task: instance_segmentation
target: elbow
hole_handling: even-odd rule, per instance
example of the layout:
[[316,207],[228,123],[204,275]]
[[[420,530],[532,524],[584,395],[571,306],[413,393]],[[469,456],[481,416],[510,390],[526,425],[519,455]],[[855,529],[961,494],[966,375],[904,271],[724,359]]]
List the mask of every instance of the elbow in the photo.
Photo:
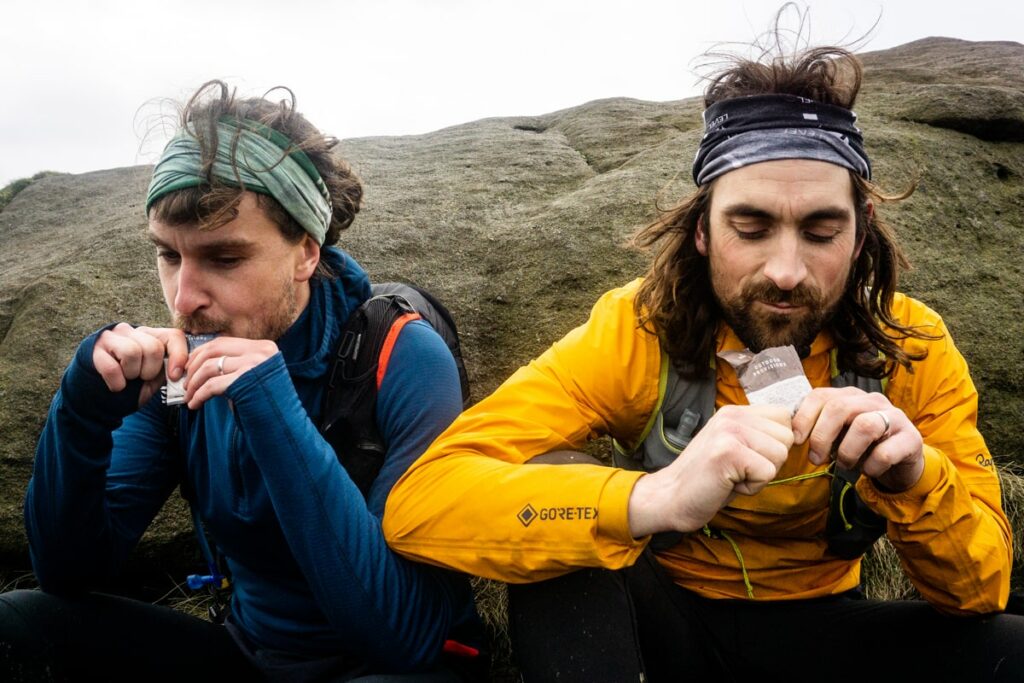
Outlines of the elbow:
[[381,525],[381,529],[386,543],[393,550],[402,554],[402,545],[407,541],[410,534],[410,527],[406,520],[402,504],[399,497],[395,495],[398,490],[398,484],[387,499]]
[[1010,597],[1010,568],[1007,563],[1005,569],[995,568],[986,575],[976,577],[974,581],[960,584],[960,590],[953,594],[936,595],[930,596],[922,590],[925,596],[939,612],[952,616],[972,617],[999,613],[1005,610]]

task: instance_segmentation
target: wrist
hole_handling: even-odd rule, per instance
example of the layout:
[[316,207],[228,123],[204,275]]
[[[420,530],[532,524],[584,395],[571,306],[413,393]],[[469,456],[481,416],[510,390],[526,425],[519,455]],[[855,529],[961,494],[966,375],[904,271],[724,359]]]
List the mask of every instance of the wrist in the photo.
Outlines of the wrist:
[[633,487],[628,506],[628,518],[630,534],[636,539],[642,538],[661,531],[691,531],[702,526],[690,522],[678,503],[680,497],[673,487],[674,480],[666,478],[663,471],[642,476]]
[[918,457],[895,466],[877,478],[872,478],[872,484],[881,492],[887,494],[899,494],[914,488],[921,479],[924,472],[924,457],[922,452]]

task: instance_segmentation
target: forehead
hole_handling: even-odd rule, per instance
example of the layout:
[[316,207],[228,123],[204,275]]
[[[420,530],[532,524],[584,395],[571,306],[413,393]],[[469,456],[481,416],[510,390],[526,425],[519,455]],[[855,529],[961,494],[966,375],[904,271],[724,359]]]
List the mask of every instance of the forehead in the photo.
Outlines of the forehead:
[[211,245],[221,243],[232,243],[247,242],[256,243],[268,241],[275,242],[281,238],[280,229],[259,203],[256,194],[246,191],[236,207],[234,218],[218,225],[202,227],[196,223],[168,223],[156,218],[151,217],[148,223],[148,231],[152,240],[161,242],[180,241],[184,240],[192,244]]
[[767,211],[803,208],[814,210],[826,205],[853,206],[853,183],[848,170],[840,166],[826,162],[800,159],[762,162],[743,167],[724,174],[714,181],[711,204],[712,211],[737,202],[755,205]]

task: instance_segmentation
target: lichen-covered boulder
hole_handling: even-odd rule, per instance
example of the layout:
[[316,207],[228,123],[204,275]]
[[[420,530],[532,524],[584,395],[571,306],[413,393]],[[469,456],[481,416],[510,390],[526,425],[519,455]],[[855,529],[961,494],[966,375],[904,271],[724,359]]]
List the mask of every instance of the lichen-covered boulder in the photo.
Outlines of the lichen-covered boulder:
[[[542,116],[484,120],[419,136],[346,140],[340,148],[366,182],[366,206],[341,242],[378,280],[407,279],[431,288],[450,306],[459,324],[476,398],[483,396],[516,368],[584,319],[600,292],[643,274],[648,256],[629,245],[629,235],[693,188],[688,171],[702,131],[698,99],[659,103],[614,98]],[[918,182],[912,199],[880,208],[895,226],[917,268],[905,280],[905,289],[942,313],[971,366],[981,394],[981,425],[998,459],[1024,463],[1024,143],[1020,134],[1024,45],[932,39],[865,56],[867,88],[857,106],[878,181],[891,191]],[[0,545],[1,562],[24,565],[25,550],[21,506],[37,437],[63,369],[81,338],[112,319],[160,325],[168,319],[156,279],[154,251],[146,240],[143,202],[149,167],[39,178],[0,212]],[[166,509],[144,540],[137,563],[171,563],[191,531],[179,501]],[[985,96],[992,107],[975,107]]]

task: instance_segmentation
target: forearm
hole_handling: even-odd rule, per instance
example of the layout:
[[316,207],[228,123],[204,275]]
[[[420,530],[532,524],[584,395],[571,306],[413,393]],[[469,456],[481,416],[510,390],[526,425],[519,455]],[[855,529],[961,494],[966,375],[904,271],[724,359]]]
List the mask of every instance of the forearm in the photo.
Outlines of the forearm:
[[105,493],[113,443],[113,433],[120,425],[124,416],[133,411],[139,387],[116,394],[109,392],[93,368],[90,359],[95,335],[84,341],[62,379],[61,386],[53,400],[37,446],[32,478],[27,489],[24,516],[34,569],[43,588],[54,591],[69,591],[92,585],[116,572],[128,549],[113,536]]
[[[1001,507],[1000,482],[984,440],[977,428],[978,396],[965,361],[936,313],[921,309],[912,315],[901,313],[921,328],[937,334],[938,339],[918,344],[928,356],[914,366],[913,373],[898,367],[887,391],[894,404],[912,420],[923,441],[924,468],[919,481],[908,490],[898,494],[882,494],[864,477],[858,483],[858,491],[864,501],[889,521],[888,534],[900,554],[906,572],[922,594],[939,609],[954,613],[984,613],[1002,609],[1008,597],[1011,560],[1011,528]],[[903,299],[905,308],[913,303]]]
[[898,494],[887,494],[880,491],[863,478],[858,484],[858,493],[874,509],[889,520],[888,535],[899,553],[908,576],[923,596],[939,609],[954,613],[985,613],[1002,610],[1008,597],[1011,562],[1011,530],[999,504],[1000,495],[998,481],[994,473],[978,472],[969,483],[942,451],[925,446],[926,466],[921,480],[909,490]]
[[618,569],[632,564],[646,543],[630,537],[627,518],[627,500],[639,473],[592,465],[517,465],[474,453],[449,453],[441,458],[419,463],[399,484],[389,499],[385,517],[385,532],[392,546],[407,557],[506,582],[519,583],[553,577],[584,566]]

